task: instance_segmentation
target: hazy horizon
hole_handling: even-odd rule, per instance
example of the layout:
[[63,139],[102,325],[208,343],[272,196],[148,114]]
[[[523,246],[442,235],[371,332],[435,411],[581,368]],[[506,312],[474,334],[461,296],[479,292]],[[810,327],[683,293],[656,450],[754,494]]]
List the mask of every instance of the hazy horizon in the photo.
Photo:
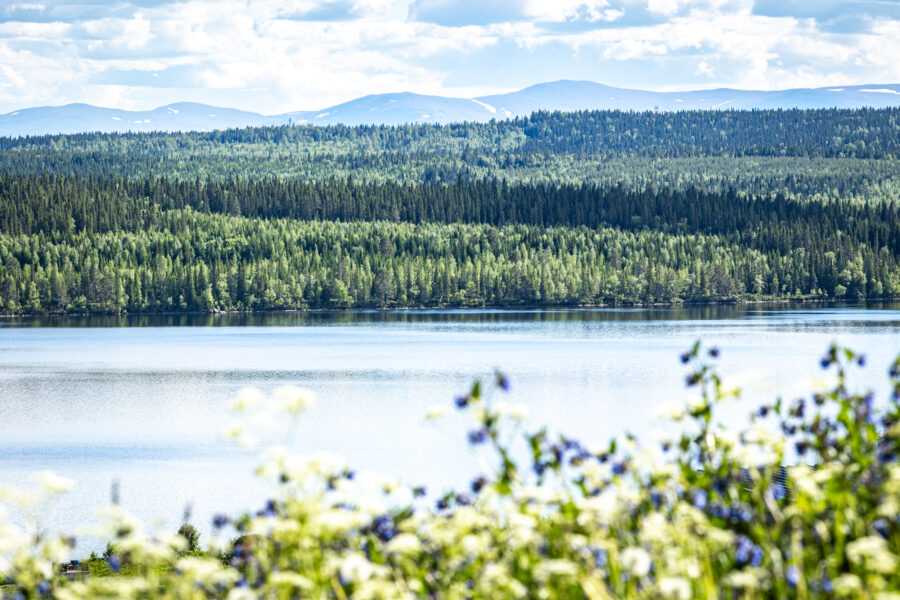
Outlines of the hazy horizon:
[[[332,107],[323,105],[294,108],[280,113],[264,113],[257,110],[242,108],[220,104],[210,104],[202,102],[174,100],[161,105],[152,105],[129,108],[83,102],[68,102],[64,104],[53,104],[25,106],[0,114],[7,115],[20,111],[35,108],[58,108],[68,106],[82,105],[114,110],[140,112],[146,112],[171,106],[190,104],[200,104],[215,108],[239,110],[247,112],[257,113],[263,116],[274,116],[294,112],[311,112]],[[813,88],[781,88],[770,90],[757,90],[749,88],[726,88],[738,91],[764,91],[775,92],[796,89],[846,88],[862,86],[899,85],[894,82],[869,82],[828,86],[820,86]],[[411,90],[397,90],[392,92],[383,92],[350,98],[342,102],[347,102],[368,96],[375,96],[411,93],[417,95],[439,97],[468,100],[473,98],[465,96],[445,96],[434,94],[420,94]],[[662,89],[658,90],[638,88],[621,88],[657,93],[667,93],[707,91],[713,91],[719,89],[727,89],[720,86],[700,87],[689,89]],[[544,84],[558,83],[567,81],[597,83],[603,85],[609,85],[602,82],[586,80],[557,80],[537,82],[528,86],[504,91],[498,94],[515,92]],[[484,94],[475,98],[490,95]]]

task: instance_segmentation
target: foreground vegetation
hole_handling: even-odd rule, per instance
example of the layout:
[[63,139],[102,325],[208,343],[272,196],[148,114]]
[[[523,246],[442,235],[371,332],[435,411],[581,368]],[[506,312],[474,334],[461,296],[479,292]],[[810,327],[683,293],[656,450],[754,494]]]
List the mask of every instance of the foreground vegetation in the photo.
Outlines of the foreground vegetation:
[[[653,443],[630,435],[600,446],[528,428],[524,408],[506,401],[510,381],[499,372],[494,382],[479,382],[453,403],[472,418],[468,441],[494,468],[473,476],[470,488],[427,500],[424,491],[385,482],[376,492],[366,491],[353,471],[334,457],[297,457],[284,447],[269,448],[258,474],[271,481],[277,494],[257,513],[215,517],[218,540],[209,553],[198,551],[194,529],[183,526],[180,535],[155,535],[118,507],[110,507],[101,533],[113,541],[103,559],[90,560],[95,576],[75,582],[54,574],[54,564],[71,554],[72,538],[42,535],[36,518],[25,529],[1,523],[0,571],[8,578],[3,597],[108,598],[586,598],[590,600],[618,598],[841,598],[889,600],[900,596],[900,356],[890,367],[892,398],[878,401],[869,393],[853,394],[847,385],[848,370],[864,366],[866,357],[832,346],[820,361],[834,383],[803,398],[763,405],[753,412],[745,429],[727,429],[716,419],[722,404],[738,397],[740,392],[714,370],[718,349],[703,350],[698,343],[681,357],[688,367],[687,384],[698,392],[686,406],[664,406],[660,412],[671,424]],[[255,390],[243,390],[234,405],[244,416],[227,433],[248,444],[259,414],[298,417],[312,399],[299,388],[280,388],[268,397]],[[1,496],[8,505],[31,510],[40,497],[8,490]],[[40,476],[45,496],[61,493],[70,482],[46,472]]]

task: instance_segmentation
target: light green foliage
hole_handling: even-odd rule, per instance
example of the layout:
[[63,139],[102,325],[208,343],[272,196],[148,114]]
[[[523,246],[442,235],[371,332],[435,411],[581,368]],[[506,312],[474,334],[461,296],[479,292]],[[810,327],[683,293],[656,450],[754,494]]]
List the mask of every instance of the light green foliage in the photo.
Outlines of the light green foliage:
[[[275,485],[278,495],[257,513],[218,520],[223,540],[234,530],[241,536],[227,544],[226,563],[204,556],[183,556],[185,537],[149,535],[137,520],[116,508],[109,511],[107,529],[116,539],[110,564],[129,575],[103,576],[98,568],[87,582],[70,582],[52,574],[52,563],[71,551],[62,540],[37,538],[6,523],[1,569],[15,584],[2,590],[5,596],[47,594],[59,598],[153,597],[158,598],[586,598],[590,600],[620,598],[821,598],[888,599],[900,592],[900,461],[900,356],[891,367],[893,400],[878,408],[869,394],[854,394],[847,389],[847,371],[866,359],[836,345],[828,350],[821,363],[834,376],[831,387],[792,402],[777,401],[755,410],[746,429],[728,430],[716,420],[720,404],[739,396],[739,390],[715,372],[716,349],[704,350],[698,343],[682,356],[697,397],[685,406],[667,406],[659,413],[672,421],[671,435],[648,446],[631,435],[597,446],[541,431],[527,434],[526,410],[505,400],[510,381],[499,372],[494,382],[478,382],[454,403],[472,419],[469,440],[495,468],[474,478],[471,491],[448,493],[431,509],[415,492],[387,479],[376,488],[364,485],[343,462],[328,456],[299,457],[283,447],[270,448],[258,473]],[[306,391],[287,387],[268,395],[244,389],[234,403],[241,416],[228,433],[250,445],[254,423],[292,423],[312,401]],[[67,486],[63,479],[45,473],[41,481],[45,494],[58,494]],[[530,449],[524,462],[514,449],[517,439]],[[278,421],[263,417],[274,413],[292,417]],[[5,500],[25,498],[7,492]]]
[[[0,236],[0,299],[24,312],[37,302],[45,309],[60,312],[117,312],[421,306],[554,305],[775,297],[792,297],[774,283],[791,281],[804,295],[819,296],[808,282],[811,256],[800,249],[780,256],[742,247],[724,236],[560,227],[366,223],[250,219],[170,210],[155,215],[156,227],[145,232],[89,234]],[[887,254],[872,280],[883,281],[885,296],[900,294],[900,272]],[[867,295],[864,287],[845,288],[844,294]],[[830,271],[823,268],[818,275],[824,288]]]

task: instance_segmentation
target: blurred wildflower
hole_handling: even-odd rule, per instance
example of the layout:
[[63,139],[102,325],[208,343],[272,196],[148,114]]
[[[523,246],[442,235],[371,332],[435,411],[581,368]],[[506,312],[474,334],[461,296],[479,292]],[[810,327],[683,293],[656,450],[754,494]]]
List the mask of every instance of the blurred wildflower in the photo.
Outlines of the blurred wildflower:
[[426,419],[431,420],[439,419],[445,415],[447,411],[445,406],[435,404],[429,407],[426,413]]
[[639,547],[630,547],[623,550],[621,557],[621,562],[624,569],[636,577],[644,577],[649,573],[652,562],[651,557],[647,551]]

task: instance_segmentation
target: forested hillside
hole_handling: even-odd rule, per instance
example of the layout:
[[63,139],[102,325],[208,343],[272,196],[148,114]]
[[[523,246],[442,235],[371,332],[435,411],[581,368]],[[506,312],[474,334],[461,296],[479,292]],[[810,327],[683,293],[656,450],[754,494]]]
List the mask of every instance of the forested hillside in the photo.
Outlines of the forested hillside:
[[512,182],[621,183],[627,187],[694,185],[806,196],[850,195],[867,199],[900,198],[900,109],[852,111],[848,110],[649,113],[602,112],[566,113],[537,113],[529,118],[507,121],[445,125],[290,127],[252,128],[201,133],[86,134],[9,139],[0,138],[0,172],[23,174],[43,173],[143,177],[163,175],[179,179],[284,178],[325,181],[333,177],[370,181],[433,182],[452,183],[494,177]]
[[536,114],[527,119],[479,124],[389,127],[277,127],[188,134],[94,134],[0,140],[0,296],[5,312],[112,312],[351,307],[541,305],[728,300],[763,298],[881,298],[900,295],[900,110],[641,113],[604,112]]
[[398,126],[277,126],[188,133],[78,134],[2,139],[1,150],[78,148],[97,152],[143,150],[146,154],[198,145],[257,145],[275,143],[327,151],[342,149],[359,152],[428,151],[452,153],[467,149],[496,152],[517,149],[539,153],[597,153],[671,157],[725,155],[885,158],[900,157],[900,142],[895,134],[900,128],[900,108],[847,110],[796,110],[648,112],[590,111],[569,113],[540,111],[529,117],[503,121],[441,125],[418,124]]
[[816,204],[697,191],[629,192],[621,188],[510,186],[490,182],[451,186],[260,181],[216,183],[20,176],[0,178],[0,291],[8,311],[127,311],[421,306],[544,305],[727,299],[757,297],[887,297],[900,295],[900,211],[893,205]]

